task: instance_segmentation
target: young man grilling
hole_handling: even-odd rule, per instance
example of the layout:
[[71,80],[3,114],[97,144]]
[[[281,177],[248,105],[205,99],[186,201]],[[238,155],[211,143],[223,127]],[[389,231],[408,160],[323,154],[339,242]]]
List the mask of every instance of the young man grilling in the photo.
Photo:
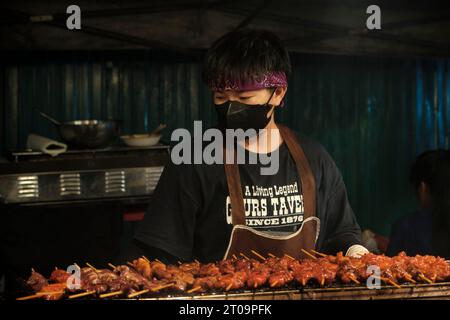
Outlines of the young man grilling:
[[[278,169],[272,174],[261,175],[262,163],[238,163],[233,160],[224,164],[169,164],[165,167],[144,219],[135,236],[136,242],[146,256],[173,262],[179,260],[208,262],[241,255],[249,256],[256,253],[267,256],[288,254],[298,258],[305,258],[305,251],[314,250],[329,254],[336,254],[340,250],[348,255],[357,256],[368,252],[360,243],[360,230],[348,201],[345,186],[341,175],[332,158],[321,145],[276,123],[274,110],[283,106],[288,85],[287,76],[291,70],[289,55],[279,39],[269,31],[251,30],[238,30],[227,34],[215,42],[207,53],[204,63],[204,80],[212,91],[213,100],[218,117],[218,128],[225,132],[230,129],[249,129],[256,134],[248,139],[239,139],[233,149],[225,148],[224,152],[243,151],[247,160],[253,155],[277,155]],[[285,106],[297,109],[302,106]]]

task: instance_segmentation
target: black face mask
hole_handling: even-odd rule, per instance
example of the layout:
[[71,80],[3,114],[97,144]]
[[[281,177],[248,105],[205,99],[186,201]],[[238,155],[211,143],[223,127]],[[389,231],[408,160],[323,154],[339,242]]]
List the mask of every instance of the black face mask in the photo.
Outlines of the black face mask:
[[248,129],[254,129],[257,131],[265,128],[272,117],[267,118],[267,115],[273,106],[268,104],[272,97],[275,91],[274,89],[267,103],[260,105],[250,105],[234,101],[215,105],[218,116],[219,129],[242,129],[245,131]]

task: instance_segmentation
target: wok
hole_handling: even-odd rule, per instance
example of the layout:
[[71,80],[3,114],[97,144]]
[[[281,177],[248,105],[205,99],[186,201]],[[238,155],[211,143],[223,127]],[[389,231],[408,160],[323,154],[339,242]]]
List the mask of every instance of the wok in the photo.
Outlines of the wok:
[[118,121],[110,120],[79,120],[64,122],[60,122],[46,114],[36,109],[40,114],[42,116],[57,126],[61,139],[70,146],[83,149],[89,149],[102,148],[106,147],[118,137],[120,130]]

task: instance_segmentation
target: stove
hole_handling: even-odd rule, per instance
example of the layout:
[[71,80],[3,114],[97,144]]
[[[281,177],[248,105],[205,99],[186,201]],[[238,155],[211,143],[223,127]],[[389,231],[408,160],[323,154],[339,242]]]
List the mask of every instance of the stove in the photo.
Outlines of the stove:
[[7,161],[0,162],[0,202],[5,204],[34,205],[97,201],[126,201],[131,203],[148,200],[154,190],[170,154],[169,145],[157,145],[150,147],[141,148],[121,147],[112,147],[104,149],[84,150],[70,150],[55,157],[43,153],[30,150],[16,151],[10,153]]

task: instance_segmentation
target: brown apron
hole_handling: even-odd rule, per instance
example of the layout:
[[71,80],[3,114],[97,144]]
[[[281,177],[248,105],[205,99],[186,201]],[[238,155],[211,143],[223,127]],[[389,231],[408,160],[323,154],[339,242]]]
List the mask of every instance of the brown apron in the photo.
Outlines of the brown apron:
[[282,125],[278,125],[279,130],[282,138],[286,144],[290,153],[294,160],[300,179],[304,205],[304,218],[301,227],[293,234],[286,236],[279,236],[271,235],[256,230],[246,225],[245,210],[241,183],[238,166],[236,162],[224,164],[231,205],[231,211],[233,228],[229,243],[224,259],[230,258],[234,255],[238,257],[242,254],[247,256],[256,258],[252,250],[267,257],[269,253],[278,256],[283,256],[285,253],[297,259],[308,258],[300,249],[310,250],[315,248],[315,243],[320,229],[319,220],[315,215],[316,209],[316,193],[315,180],[308,161],[296,137],[290,129]]

